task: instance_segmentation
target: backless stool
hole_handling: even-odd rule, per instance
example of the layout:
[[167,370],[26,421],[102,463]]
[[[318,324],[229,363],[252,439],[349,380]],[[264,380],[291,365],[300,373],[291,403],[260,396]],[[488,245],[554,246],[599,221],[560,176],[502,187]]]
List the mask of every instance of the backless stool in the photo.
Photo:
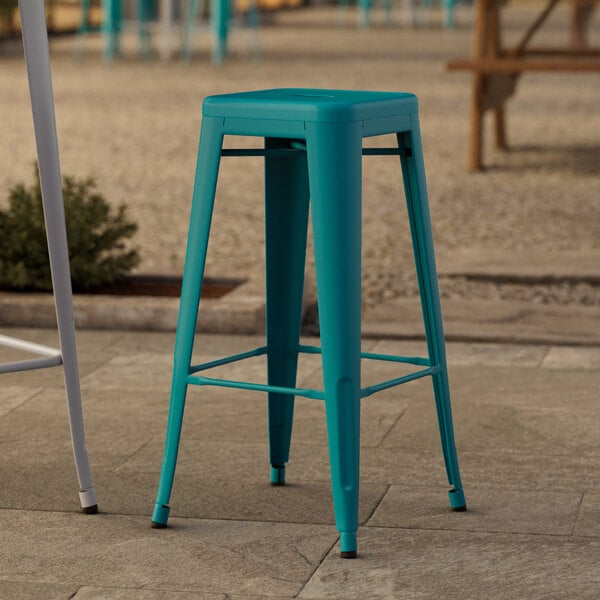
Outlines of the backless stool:
[[[166,527],[188,383],[265,391],[268,395],[271,483],[282,485],[285,481],[285,465],[288,461],[295,395],[325,401],[334,507],[342,557],[356,557],[358,518],[360,400],[371,394],[422,377],[432,377],[445,464],[450,485],[450,505],[453,510],[465,510],[466,502],[461,483],[453,432],[444,339],[420,137],[417,98],[412,94],[337,90],[279,89],[207,97],[203,104],[203,116],[176,340],[171,396],[164,458],[152,523],[154,527]],[[220,156],[265,155],[266,269],[266,346],[200,365],[191,365],[191,360]],[[428,358],[361,353],[361,158],[363,154],[396,154],[400,156],[428,348]],[[321,342],[322,348],[300,345],[303,282],[309,206],[311,200]],[[267,356],[268,378],[267,385],[206,377],[201,371],[263,354]],[[360,379],[361,358],[413,364],[423,368],[404,376],[361,389]],[[322,353],[324,390],[296,388],[298,353]],[[266,148],[255,150],[223,150],[222,143],[224,135],[264,136]],[[399,146],[392,148],[362,149],[362,138],[394,133]]]

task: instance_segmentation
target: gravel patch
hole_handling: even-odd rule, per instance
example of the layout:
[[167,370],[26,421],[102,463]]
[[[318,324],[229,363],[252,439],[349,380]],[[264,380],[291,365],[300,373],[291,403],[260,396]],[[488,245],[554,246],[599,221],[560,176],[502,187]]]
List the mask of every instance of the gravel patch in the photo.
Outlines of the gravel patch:
[[502,300],[543,304],[569,305],[574,304],[586,306],[600,306],[600,286],[587,283],[578,283],[564,282],[553,284],[526,284],[473,281],[463,278],[440,278],[440,292],[442,297],[457,299],[462,298],[489,300]]
[[[82,177],[93,175],[111,204],[128,203],[131,217],[140,223],[139,243],[145,273],[180,274],[182,270],[203,96],[210,94],[273,87],[324,87],[413,91],[419,96],[428,185],[437,254],[464,247],[580,251],[600,248],[600,74],[525,74],[508,108],[508,135],[513,151],[499,154],[486,139],[487,172],[473,175],[465,172],[469,117],[470,75],[445,71],[446,60],[470,55],[472,9],[461,6],[458,15],[459,27],[451,31],[440,29],[433,14],[431,26],[415,29],[377,24],[365,31],[349,18],[346,27],[338,26],[336,9],[323,7],[275,13],[261,31],[263,60],[252,60],[252,34],[245,30],[232,31],[232,60],[216,69],[209,62],[210,35],[199,31],[192,63],[145,61],[135,58],[135,36],[125,37],[125,57],[108,66],[101,61],[99,37],[88,35],[84,60],[74,61],[75,38],[52,39],[52,60],[59,139],[63,173]],[[398,161],[392,157],[364,158],[363,270],[365,306],[370,307],[390,298],[417,293]],[[206,274],[217,277],[251,277],[263,268],[264,245],[262,192],[263,180],[261,159],[230,158],[223,161]],[[15,46],[0,51],[2,136],[0,142],[0,203],[4,203],[10,186],[31,179],[31,165],[35,155],[24,63]],[[548,303],[600,305],[600,289],[587,285],[520,285],[480,283],[455,278],[441,280],[442,294],[453,298],[510,298]],[[533,15],[530,5],[506,11],[506,37],[516,38]],[[538,43],[560,43],[567,38],[568,12],[559,10]],[[590,41],[600,46],[600,19],[596,13]],[[228,140],[228,146],[255,146],[259,140]],[[372,143],[388,145],[389,139]]]

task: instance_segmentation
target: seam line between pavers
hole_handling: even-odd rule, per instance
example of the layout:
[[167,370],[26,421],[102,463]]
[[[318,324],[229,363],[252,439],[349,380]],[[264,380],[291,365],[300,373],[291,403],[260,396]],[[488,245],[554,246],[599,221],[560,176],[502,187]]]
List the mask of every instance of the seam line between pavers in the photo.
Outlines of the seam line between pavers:
[[319,568],[331,553],[339,541],[339,532],[337,536],[331,545],[326,551],[323,555],[323,557],[319,563],[315,567],[296,595],[294,597],[299,598],[302,593],[313,577]]
[[[120,464],[113,469],[111,469],[111,472],[115,473],[126,463],[150,444],[155,439],[152,437],[144,443],[139,447],[130,455],[123,460],[122,460]],[[135,472],[138,472],[137,468]]]
[[538,368],[542,369],[545,361],[553,345],[549,345],[545,347],[545,350],[536,368]]
[[373,508],[367,517],[364,521],[364,525],[362,526],[368,526],[368,522],[370,521],[374,514],[381,504],[390,490],[392,486],[392,484],[388,484],[386,489],[379,500]]
[[576,530],[578,520],[581,513],[581,509],[583,502],[585,494],[586,493],[581,493],[580,500],[575,517],[571,531],[571,536],[575,538],[575,528]]
[[[13,407],[6,412],[0,416],[0,419],[4,418],[31,401],[43,393],[46,388],[42,386],[38,388],[32,388],[31,396],[29,396],[17,405]],[[19,387],[24,387],[22,386],[16,386]]]
[[362,446],[360,447],[384,448],[383,444],[397,424],[407,411],[410,406],[406,406],[401,412],[400,414],[388,429],[385,433],[382,438],[377,445],[373,446]]
[[[364,525],[370,529],[398,530],[409,531],[432,531],[445,532],[451,534],[464,533],[475,534],[498,535],[523,536],[530,536],[554,538],[562,538],[570,540],[597,540],[600,536],[577,536],[570,534],[549,533],[541,532],[506,531],[496,530],[464,529],[460,528],[422,527],[394,526],[374,525],[372,526]],[[447,514],[451,514],[450,509]]]

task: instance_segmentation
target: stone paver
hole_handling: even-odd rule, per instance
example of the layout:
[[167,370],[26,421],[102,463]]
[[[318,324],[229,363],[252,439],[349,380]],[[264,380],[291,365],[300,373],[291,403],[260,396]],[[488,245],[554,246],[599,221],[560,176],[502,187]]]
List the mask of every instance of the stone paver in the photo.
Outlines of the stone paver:
[[[268,598],[441,598],[460,593],[467,598],[593,598],[598,586],[600,479],[599,415],[597,405],[600,377],[589,348],[569,348],[561,369],[552,357],[563,347],[449,343],[448,351],[458,449],[469,510],[465,513],[451,513],[430,381],[420,380],[363,400],[362,411],[359,560],[351,562],[339,560],[333,518],[324,405],[319,401],[298,398],[286,488],[274,488],[268,484],[267,414],[264,394],[206,387],[190,390],[172,498],[171,528],[160,532],[149,527],[162,458],[172,362],[173,334],[83,331],[77,337],[87,371],[82,380],[88,446],[102,515],[86,516],[79,509],[60,369],[11,376],[0,406],[0,480],[0,595],[9,598],[140,599],[198,597],[206,600]],[[200,361],[261,346],[262,338],[206,335],[196,351]],[[364,342],[365,351],[423,355],[423,342],[372,339]],[[363,361],[364,385],[394,376],[404,366],[378,361]],[[320,387],[318,357],[309,357],[300,368],[300,385]],[[249,379],[266,377],[261,361],[233,364],[235,376]],[[51,343],[51,332],[20,329],[18,333],[33,341]]]
[[61,584],[43,583],[23,581],[14,581],[6,580],[0,582],[0,597],[9,599],[22,600],[37,600],[41,598],[49,600],[67,600],[74,597],[79,587],[75,584]]
[[575,530],[575,535],[594,537],[600,537],[600,493],[588,493],[584,494]]
[[16,387],[6,387],[2,389],[2,395],[0,398],[0,417],[5,415],[28,400],[28,399],[41,391],[41,388],[35,389],[14,386]]
[[337,538],[332,526],[302,525],[185,519],[173,519],[172,528],[164,530],[151,530],[147,518],[116,515],[89,516],[80,514],[0,510],[0,557],[0,577],[4,579],[85,585],[116,587],[131,587],[202,592],[248,593],[258,595],[292,595],[297,594]]
[[468,510],[463,513],[449,512],[449,505],[439,489],[398,486],[392,486],[369,521],[368,526],[394,527],[412,529],[456,530],[557,535],[570,535],[573,531],[581,503],[581,494],[573,494],[542,491],[468,488]]
[[331,552],[300,594],[301,599],[338,599],[343,588],[344,598],[353,599],[371,598],[379,600],[435,600],[441,598],[459,597],[474,600],[489,598],[504,600],[523,598],[534,600],[573,598],[592,600],[596,598],[600,584],[600,571],[597,565],[600,558],[600,540],[554,536],[536,536],[516,534],[468,532],[427,531],[406,529],[365,528],[358,540],[365,549],[362,560],[352,563],[340,561],[335,550]]
[[[135,588],[97,587],[83,586],[72,599],[75,600],[184,600],[190,597],[190,592],[143,589]],[[195,593],[193,597],[202,600],[226,600],[233,597],[231,595],[204,593]]]
[[[520,344],[507,344],[466,342],[456,342],[447,347],[447,360],[450,367],[463,366],[520,367],[539,367],[549,350],[545,346]],[[384,354],[417,355],[426,356],[427,352],[425,341],[419,342],[404,340],[392,340],[379,341],[371,351]]]
[[[590,411],[574,411],[568,408],[532,408],[501,404],[487,404],[475,406],[458,405],[454,413],[457,424],[456,431],[460,448],[472,452],[484,452],[492,450],[544,454],[557,454],[576,455],[580,453],[600,457],[600,414]],[[407,450],[429,450],[435,448],[438,442],[434,408],[427,404],[409,407],[384,441],[384,446]]]
[[600,370],[600,347],[578,347],[558,346],[550,348],[544,359],[542,366],[551,369],[585,369]]

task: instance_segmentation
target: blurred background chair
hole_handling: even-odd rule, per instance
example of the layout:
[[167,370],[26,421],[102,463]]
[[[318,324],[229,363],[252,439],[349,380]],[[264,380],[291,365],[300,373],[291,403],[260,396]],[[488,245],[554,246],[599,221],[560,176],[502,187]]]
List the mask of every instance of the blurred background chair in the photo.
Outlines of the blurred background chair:
[[253,51],[255,59],[260,57],[260,42],[258,34],[259,17],[256,0],[249,0],[245,11],[241,11],[234,0],[210,0],[210,7],[207,7],[207,0],[188,0],[184,19],[181,52],[182,58],[187,60],[191,59],[191,47],[198,17],[204,15],[209,10],[210,27],[213,34],[213,40],[211,56],[213,63],[220,64],[227,55],[227,48],[228,36],[231,25],[242,20],[253,32]]
[[[100,6],[102,14],[101,30],[104,38],[103,56],[108,63],[121,54],[121,34],[128,24],[132,24],[137,30],[139,38],[139,52],[142,57],[150,57],[152,53],[152,31],[153,21],[158,21],[160,32],[159,49],[160,57],[164,60],[171,59],[172,35],[173,24],[176,19],[180,22],[181,45],[180,50],[181,57],[185,60],[191,60],[194,36],[200,19],[206,17],[213,35],[211,55],[213,63],[220,64],[227,55],[229,32],[232,26],[241,23],[249,28],[253,35],[253,53],[255,58],[259,58],[261,53],[258,32],[259,17],[256,0],[249,0],[245,6],[230,0],[149,0],[135,0],[135,3],[122,0],[101,0]],[[90,16],[92,8],[92,0],[81,0],[81,15],[78,29],[79,41],[76,53],[80,58],[83,54],[85,36],[95,29],[90,24]]]
[[[123,5],[123,0],[101,0],[102,20],[101,28],[104,38],[103,57],[108,63],[121,53],[121,35],[127,14]],[[151,37],[149,24],[156,11],[154,0],[135,0],[133,20],[138,30],[140,56],[149,57],[151,53]],[[91,29],[89,24],[90,20],[91,0],[81,0],[81,17],[78,32],[80,39],[77,52],[80,57],[83,53],[83,41],[86,35]]]
[[[416,26],[420,20],[418,16],[420,10],[430,10],[440,5],[442,9],[442,23],[445,28],[453,28],[455,25],[454,11],[457,0],[402,0],[403,6],[403,15],[402,19],[405,25],[410,26]],[[385,12],[385,21],[389,23],[392,22],[392,0],[357,0],[359,11],[359,24],[364,27],[368,27],[371,22],[371,11],[375,6],[380,4]],[[345,21],[344,15],[349,5],[349,0],[338,0],[338,6],[343,10],[341,21]],[[470,3],[472,0],[465,0]]]

